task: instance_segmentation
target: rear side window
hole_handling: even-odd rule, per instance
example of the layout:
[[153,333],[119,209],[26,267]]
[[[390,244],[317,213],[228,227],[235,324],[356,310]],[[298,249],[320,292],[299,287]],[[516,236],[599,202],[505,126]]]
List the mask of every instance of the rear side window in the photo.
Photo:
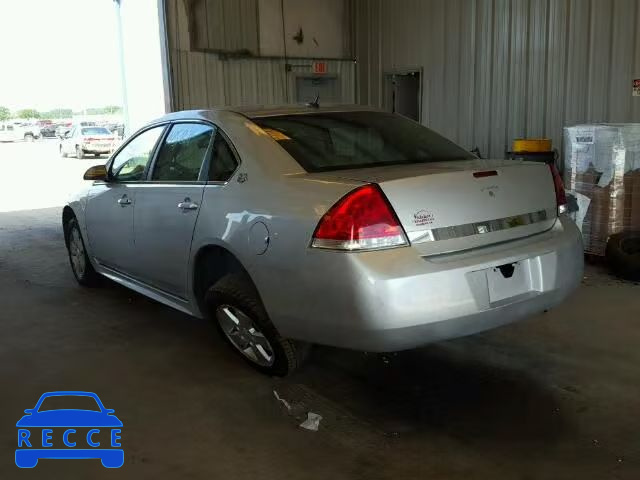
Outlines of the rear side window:
[[165,127],[159,126],[148,129],[134,138],[115,156],[111,166],[111,177],[118,181],[124,182],[129,181],[139,181],[144,180],[144,175],[155,146]]
[[193,123],[187,124],[177,124],[173,126],[160,150],[153,170],[152,179],[156,181],[197,181],[204,160],[206,156],[214,129],[208,125]]
[[209,177],[209,181],[227,181],[232,176],[238,165],[238,163],[231,147],[222,135],[218,131],[214,142],[212,163],[210,168]]
[[276,116],[253,119],[260,126],[309,172],[443,161],[471,159],[475,156],[439,134],[419,124],[399,115],[383,112],[354,111]]

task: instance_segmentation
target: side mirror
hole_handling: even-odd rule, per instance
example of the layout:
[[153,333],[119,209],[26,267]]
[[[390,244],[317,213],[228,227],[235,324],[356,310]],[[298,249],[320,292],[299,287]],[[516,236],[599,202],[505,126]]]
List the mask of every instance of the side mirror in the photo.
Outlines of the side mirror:
[[105,409],[104,413],[109,414],[109,415],[115,413],[115,410],[113,409]]
[[85,173],[83,177],[84,180],[101,181],[107,181],[108,175],[105,165],[97,165],[89,168]]
[[71,133],[68,131],[64,133],[64,138],[67,139],[71,137]]
[[28,414],[32,414],[34,410],[35,409],[26,409],[25,408],[24,413]]

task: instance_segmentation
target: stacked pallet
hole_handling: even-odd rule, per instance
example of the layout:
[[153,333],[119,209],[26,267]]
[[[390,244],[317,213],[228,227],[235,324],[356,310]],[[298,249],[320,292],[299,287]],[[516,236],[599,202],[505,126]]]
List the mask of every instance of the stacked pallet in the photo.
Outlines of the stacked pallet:
[[604,256],[607,241],[610,235],[623,231],[640,230],[640,124],[587,124],[564,128],[564,176],[567,189],[573,192],[577,198],[579,210],[576,215],[576,221],[583,234],[585,253]]

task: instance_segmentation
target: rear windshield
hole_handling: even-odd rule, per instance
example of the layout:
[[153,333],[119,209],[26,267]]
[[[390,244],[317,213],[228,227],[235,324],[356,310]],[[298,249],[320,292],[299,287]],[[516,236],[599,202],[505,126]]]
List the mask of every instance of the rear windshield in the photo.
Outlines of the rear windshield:
[[87,128],[82,128],[82,134],[85,135],[110,135],[111,133],[108,129],[100,127],[91,127]]
[[476,158],[472,154],[433,131],[417,123],[396,114],[380,112],[361,111],[291,115],[256,118],[252,120],[269,134],[306,170],[310,172],[344,169],[468,159]]

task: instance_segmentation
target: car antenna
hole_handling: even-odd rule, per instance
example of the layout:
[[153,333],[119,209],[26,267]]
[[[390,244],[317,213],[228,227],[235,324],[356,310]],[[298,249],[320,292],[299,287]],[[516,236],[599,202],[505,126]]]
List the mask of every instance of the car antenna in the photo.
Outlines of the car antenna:
[[313,101],[306,104],[307,106],[318,109],[320,107],[319,102],[319,93],[317,93],[315,98]]

